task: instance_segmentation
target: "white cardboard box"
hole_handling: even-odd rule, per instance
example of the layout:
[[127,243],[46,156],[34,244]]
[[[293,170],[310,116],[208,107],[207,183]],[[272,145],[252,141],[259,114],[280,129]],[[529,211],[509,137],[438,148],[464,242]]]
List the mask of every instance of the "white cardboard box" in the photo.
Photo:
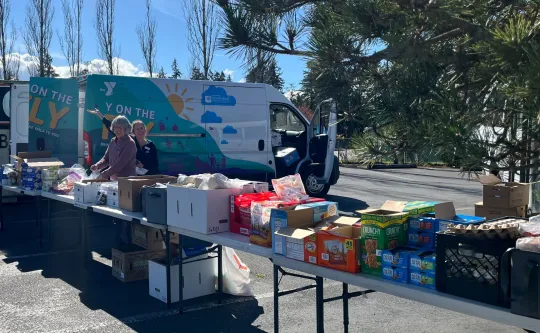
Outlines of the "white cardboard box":
[[[183,299],[186,300],[213,294],[215,291],[215,281],[217,274],[217,258],[202,260],[183,264]],[[164,263],[159,263],[149,259],[149,294],[163,302],[167,303],[166,267]],[[170,270],[171,288],[171,303],[179,302],[179,274],[178,265],[173,265]],[[200,257],[196,257],[188,260],[196,259]]]
[[229,222],[230,196],[246,193],[252,193],[254,189],[252,184],[245,185],[242,189],[235,188],[229,189],[207,190],[200,190],[192,188],[181,187],[176,184],[167,184],[167,224],[173,226],[205,234],[219,233],[229,231]]
[[119,201],[118,192],[116,191],[107,191],[107,206],[118,208],[119,206]]
[[97,194],[101,183],[86,183],[78,182],[74,184],[74,198],[75,202],[86,204],[92,204],[96,203]]

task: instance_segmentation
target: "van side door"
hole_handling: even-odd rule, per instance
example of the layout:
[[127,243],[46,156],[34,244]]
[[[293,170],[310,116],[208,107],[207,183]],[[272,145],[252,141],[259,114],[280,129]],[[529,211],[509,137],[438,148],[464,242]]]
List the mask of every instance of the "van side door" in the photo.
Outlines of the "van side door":
[[266,180],[269,173],[273,173],[273,168],[269,163],[270,139],[265,88],[242,85],[220,84],[216,82],[215,84],[205,84],[202,97],[202,103],[204,107],[204,113],[201,119],[207,131],[206,143],[210,173],[219,172],[231,177],[236,177],[249,180]]

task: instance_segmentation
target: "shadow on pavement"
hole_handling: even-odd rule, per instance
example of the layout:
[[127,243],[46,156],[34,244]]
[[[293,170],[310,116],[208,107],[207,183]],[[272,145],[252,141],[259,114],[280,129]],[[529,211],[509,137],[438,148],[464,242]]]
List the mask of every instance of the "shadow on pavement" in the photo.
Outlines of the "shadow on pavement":
[[325,198],[326,200],[338,203],[338,207],[339,211],[348,213],[352,213],[356,211],[368,208],[370,206],[364,201],[348,197],[341,196],[335,195],[327,195]]
[[[263,332],[250,324],[264,312],[256,300],[251,298],[237,302],[234,296],[225,295],[224,303],[235,301],[232,305],[214,306],[217,298],[213,295],[186,301],[183,306],[189,311],[182,315],[174,314],[175,304],[172,305],[173,314],[150,325],[146,322],[152,322],[152,313],[169,313],[166,304],[150,296],[148,289],[148,280],[124,283],[113,277],[110,264],[111,248],[115,246],[115,226],[110,219],[100,214],[90,213],[88,219],[90,229],[87,233],[89,245],[94,254],[94,260],[87,259],[86,266],[80,246],[80,217],[77,211],[66,210],[66,204],[52,202],[52,224],[50,230],[46,218],[46,208],[42,209],[44,213],[43,221],[44,239],[48,241],[43,248],[39,247],[39,230],[35,222],[35,202],[28,204],[4,205],[6,228],[0,235],[0,253],[7,255],[3,261],[8,264],[16,264],[19,271],[24,272],[41,271],[41,275],[48,279],[60,279],[79,291],[79,301],[91,310],[101,310],[118,319],[139,332],[190,332],[196,329],[202,332]],[[242,314],[238,313],[237,304],[241,304]],[[201,310],[189,312],[190,307]],[[40,303],[49,300],[35,300]],[[171,324],[164,325],[164,320]]]

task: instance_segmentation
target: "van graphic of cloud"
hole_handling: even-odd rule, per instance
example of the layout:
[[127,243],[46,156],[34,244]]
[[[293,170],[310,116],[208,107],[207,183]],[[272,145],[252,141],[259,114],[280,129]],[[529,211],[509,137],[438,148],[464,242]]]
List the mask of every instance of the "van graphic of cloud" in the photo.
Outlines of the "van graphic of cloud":
[[206,111],[201,117],[201,123],[222,123],[222,118],[218,116],[217,115],[215,112],[211,111]]
[[222,139],[221,144],[226,145],[224,144],[228,144],[228,141],[227,140],[223,140]]
[[228,125],[223,128],[223,134],[236,134],[239,132],[236,129],[229,125]]
[[206,91],[202,93],[202,97],[201,101],[202,105],[210,105],[231,106],[236,106],[236,98],[233,96],[229,96],[224,88],[218,87],[211,85]]

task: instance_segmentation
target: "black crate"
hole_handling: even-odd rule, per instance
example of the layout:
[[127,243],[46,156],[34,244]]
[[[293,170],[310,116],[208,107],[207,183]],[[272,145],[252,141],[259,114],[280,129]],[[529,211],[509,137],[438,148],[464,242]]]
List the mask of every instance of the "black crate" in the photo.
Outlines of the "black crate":
[[436,287],[438,291],[465,298],[493,305],[509,308],[510,304],[508,299],[503,294],[500,279],[500,268],[501,258],[507,249],[515,246],[516,241],[508,239],[504,240],[500,239],[475,238],[467,236],[443,233],[437,233],[436,238]]

